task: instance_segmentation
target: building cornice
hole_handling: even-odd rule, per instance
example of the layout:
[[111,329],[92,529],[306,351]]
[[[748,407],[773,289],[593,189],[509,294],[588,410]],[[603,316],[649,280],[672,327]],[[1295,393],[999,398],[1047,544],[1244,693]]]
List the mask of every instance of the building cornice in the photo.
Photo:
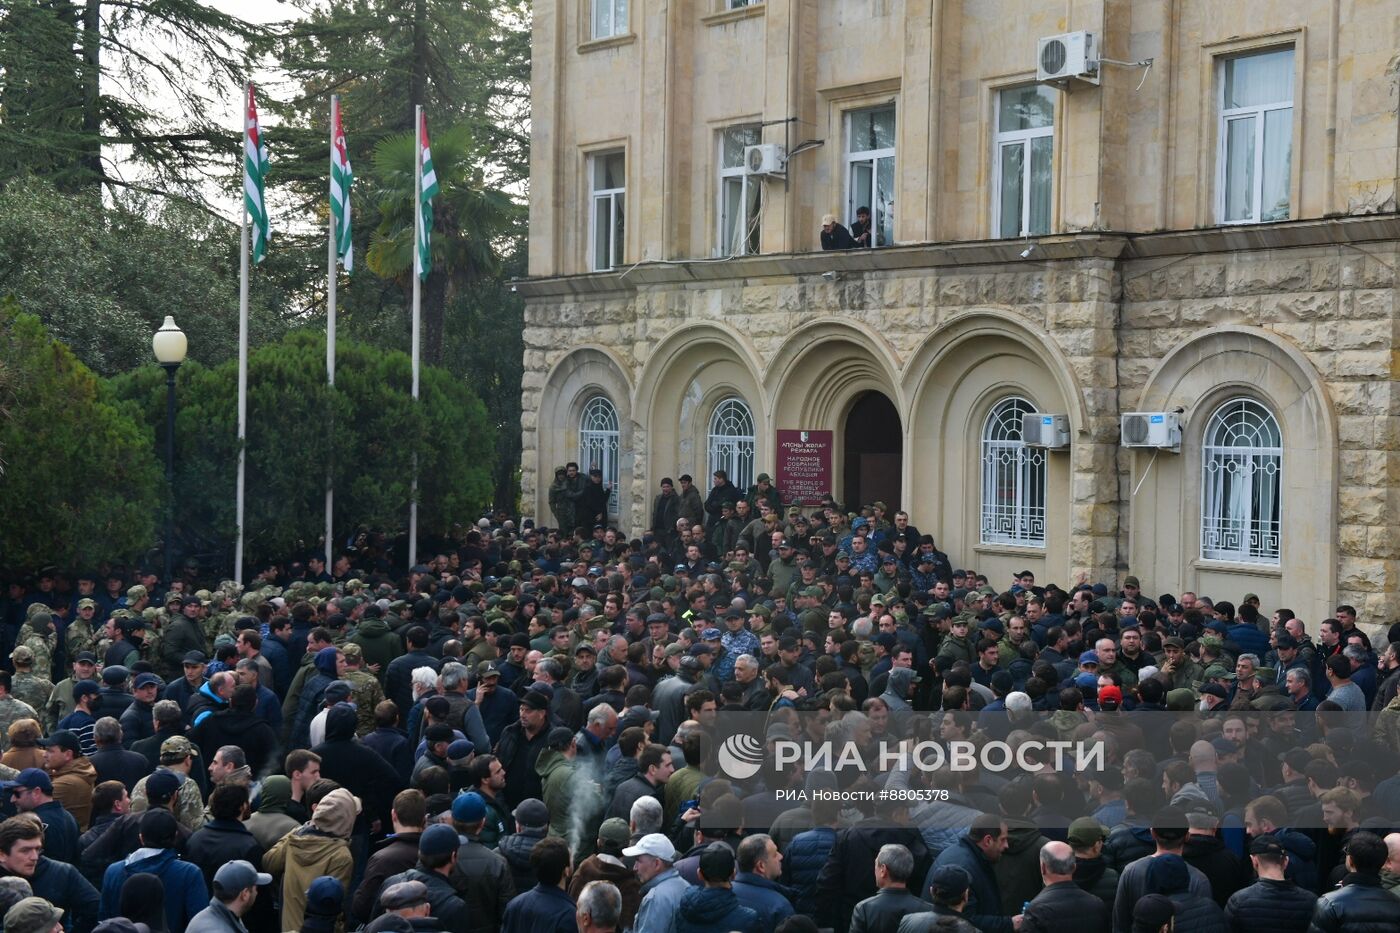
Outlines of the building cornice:
[[[1089,231],[1019,240],[1001,240],[903,245],[873,250],[764,254],[717,260],[651,261],[604,273],[519,279],[513,285],[526,300],[627,297],[644,288],[790,279],[828,274],[844,277],[876,272],[986,266],[1009,267],[1089,260],[1119,261],[1199,254],[1298,248],[1400,240],[1400,214],[1387,214],[1138,234]],[[1021,256],[1031,242],[1035,247],[1028,257]]]

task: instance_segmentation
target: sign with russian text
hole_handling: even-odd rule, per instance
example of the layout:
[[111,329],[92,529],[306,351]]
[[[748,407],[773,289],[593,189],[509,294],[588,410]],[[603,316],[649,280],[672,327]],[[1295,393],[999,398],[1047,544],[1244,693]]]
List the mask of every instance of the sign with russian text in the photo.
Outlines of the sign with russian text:
[[785,502],[806,505],[817,505],[823,496],[833,493],[832,456],[833,432],[829,430],[781,430],[777,431],[776,481],[777,487]]

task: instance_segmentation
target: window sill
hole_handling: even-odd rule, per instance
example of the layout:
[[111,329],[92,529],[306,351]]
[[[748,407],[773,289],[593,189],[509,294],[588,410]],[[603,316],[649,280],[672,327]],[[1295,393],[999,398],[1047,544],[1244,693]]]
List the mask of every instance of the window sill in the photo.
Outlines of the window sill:
[[972,547],[975,553],[999,556],[1021,556],[1031,558],[1045,558],[1047,552],[1045,547],[1041,546],[982,543]]
[[722,11],[704,16],[701,21],[706,26],[720,26],[750,18],[764,16],[766,12],[766,3],[758,2],[741,7]]
[[1262,564],[1197,558],[1192,561],[1193,568],[1199,571],[1205,571],[1238,574],[1276,579],[1283,576],[1281,564]]
[[593,39],[580,43],[577,47],[578,54],[583,54],[622,47],[637,41],[635,33],[628,33],[597,39]]

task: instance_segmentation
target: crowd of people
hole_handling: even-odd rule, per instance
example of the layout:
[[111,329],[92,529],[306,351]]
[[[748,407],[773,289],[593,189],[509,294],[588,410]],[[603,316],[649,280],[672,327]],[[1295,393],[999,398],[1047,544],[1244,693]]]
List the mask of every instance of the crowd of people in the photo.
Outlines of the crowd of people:
[[[0,804],[0,915],[7,933],[266,933],[301,930],[701,933],[923,933],[927,931],[1400,931],[1400,624],[1375,638],[1346,605],[1322,621],[1220,594],[1145,595],[1138,579],[1041,583],[1029,571],[1000,581],[958,567],[899,510],[786,504],[766,473],[742,490],[718,472],[703,495],[689,476],[662,480],[645,536],[630,540],[607,522],[608,488],[569,463],[549,492],[554,528],[492,516],[403,574],[387,556],[363,551],[267,564],[253,580],[210,585],[115,567],[73,576],[50,569],[10,583],[0,610]],[[779,743],[806,737],[871,749],[878,743],[1029,747],[1034,740],[1091,741],[1104,749],[1103,766],[1075,771],[1032,756],[1013,771],[895,768],[860,773],[777,761]],[[716,767],[719,725],[734,713],[759,718],[763,763],[740,780]]]

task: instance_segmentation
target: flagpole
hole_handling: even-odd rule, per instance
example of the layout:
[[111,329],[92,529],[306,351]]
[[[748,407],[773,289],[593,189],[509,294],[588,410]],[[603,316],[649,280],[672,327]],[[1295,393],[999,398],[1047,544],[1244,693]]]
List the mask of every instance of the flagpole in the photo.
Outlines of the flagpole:
[[[337,293],[337,280],[336,267],[337,259],[335,210],[328,210],[327,344],[326,361],[328,385],[333,391],[335,383]],[[327,568],[334,564],[333,545],[333,460],[334,442],[333,407],[328,421],[330,444],[327,460],[327,477],[325,499],[325,558]],[[335,176],[336,131],[339,102],[339,95],[331,95],[329,132],[331,172],[331,179]]]
[[[421,277],[418,270],[421,260],[420,245],[418,241],[422,223],[422,131],[423,109],[421,105],[415,105],[414,147],[414,242],[412,280],[411,367],[411,395],[416,404],[419,397]],[[417,565],[418,488],[418,458],[416,449],[413,455],[409,525],[408,560],[410,568]]]
[[[236,515],[237,539],[234,560],[234,579],[239,585],[243,583],[245,495],[247,395],[249,275],[249,261],[250,243],[249,218],[246,196],[241,197],[240,281],[237,420],[238,454],[236,488]],[[246,118],[252,82],[246,82],[241,110],[245,121],[244,135],[247,135]]]

